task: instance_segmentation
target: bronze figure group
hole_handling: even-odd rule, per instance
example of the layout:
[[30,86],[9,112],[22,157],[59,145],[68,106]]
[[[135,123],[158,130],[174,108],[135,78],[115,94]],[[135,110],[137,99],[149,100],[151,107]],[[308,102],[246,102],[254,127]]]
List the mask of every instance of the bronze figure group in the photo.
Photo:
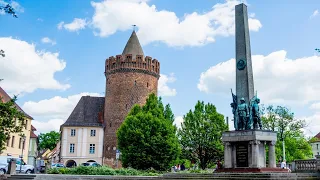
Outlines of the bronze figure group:
[[240,103],[238,103],[237,99],[238,97],[232,93],[232,90],[231,90],[233,101],[230,105],[231,105],[233,114],[234,116],[234,126],[235,130],[242,130],[259,129],[257,128],[262,129],[262,125],[261,121],[260,112],[259,106],[260,100],[257,96],[255,96],[250,100],[249,105],[246,103],[244,98],[243,97],[240,99]]

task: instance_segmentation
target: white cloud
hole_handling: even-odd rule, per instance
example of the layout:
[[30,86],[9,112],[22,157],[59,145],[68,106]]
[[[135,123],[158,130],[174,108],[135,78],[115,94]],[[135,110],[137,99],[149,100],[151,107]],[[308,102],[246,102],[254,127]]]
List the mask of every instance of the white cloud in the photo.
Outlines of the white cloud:
[[64,120],[60,119],[52,119],[46,122],[43,122],[35,120],[32,121],[32,125],[37,129],[37,134],[50,132],[51,131],[55,131],[59,132],[60,126],[61,125],[64,123]]
[[56,43],[57,42],[53,40],[48,37],[45,37],[41,39],[41,42],[44,43],[48,43],[52,45],[55,45]]
[[308,136],[313,136],[320,132],[320,120],[319,122],[320,116],[320,112],[318,112],[313,115],[308,117],[304,117],[300,119],[305,119],[307,124],[307,127],[304,128],[304,133]]
[[[313,56],[300,58],[292,60],[286,57],[286,51],[283,50],[274,52],[266,56],[260,55],[252,55],[253,63],[253,70],[255,86],[262,103],[278,103],[306,105],[315,101],[320,101],[320,84],[319,80],[320,76],[320,56]],[[198,90],[208,93],[221,93],[230,94],[230,89],[235,87],[235,59],[230,59],[230,60],[223,62],[211,67],[201,74],[198,85]]]
[[39,18],[37,18],[37,21],[43,22],[43,19]]
[[319,14],[319,10],[317,8],[317,11],[316,9],[310,17],[311,18],[315,17]]
[[181,124],[183,123],[183,116],[177,116],[176,118],[175,116],[174,124],[175,124],[177,128],[181,128]]
[[176,89],[170,88],[168,85],[168,83],[172,83],[176,81],[176,78],[175,78],[173,73],[168,76],[163,74],[160,74],[160,76],[158,84],[159,95],[162,96],[175,96],[177,94]]
[[36,102],[31,101],[25,102],[23,106],[22,105],[22,109],[32,116],[44,116],[47,118],[67,119],[78,102],[82,96],[90,95],[91,96],[103,96],[103,95],[96,93],[92,93],[84,92],[79,94],[73,95],[66,97],[56,96],[52,98],[48,99],[46,99]]
[[315,103],[311,104],[310,109],[315,110],[320,110],[320,102]]
[[66,62],[62,59],[59,58],[59,53],[54,53],[46,51],[41,50],[37,50],[34,44],[29,44],[28,42],[16,39],[9,37],[2,37],[0,40],[0,47],[5,50],[5,57],[1,58],[0,65],[0,77],[4,79],[1,83],[5,90],[11,94],[30,93],[38,89],[49,89],[66,90],[71,86],[68,84],[63,84],[57,80],[56,80],[54,76],[56,72],[62,71],[66,66]]
[[[22,109],[36,119],[31,122],[37,130],[37,131],[42,133],[44,132],[48,132],[52,130],[58,131],[60,127],[66,120],[69,116],[79,101],[82,96],[88,96],[86,95],[95,96],[100,96],[98,97],[104,96],[98,93],[92,93],[84,92],[79,94],[73,95],[66,97],[56,96],[52,98],[42,100],[37,102],[31,101],[25,102],[22,107]],[[48,121],[44,121],[44,119],[47,120]],[[37,120],[41,119],[42,121]]]
[[86,19],[74,18],[74,19],[71,23],[65,24],[63,21],[61,22],[57,25],[58,29],[62,29],[63,28],[69,31],[74,32],[78,32],[78,31],[86,28],[86,27],[89,23]]
[[[195,12],[187,13],[182,17],[178,17],[174,12],[166,10],[158,10],[155,5],[149,5],[147,0],[104,0],[100,2],[90,2],[94,9],[94,14],[90,23],[90,27],[94,29],[94,34],[101,37],[107,37],[119,31],[125,31],[131,29],[133,24],[137,25],[139,29],[137,33],[142,44],[143,45],[153,42],[162,42],[170,46],[180,47],[187,46],[199,46],[214,42],[216,37],[221,36],[227,36],[234,35],[235,21],[235,13],[234,6],[240,2],[237,0],[227,0],[223,3],[219,3],[213,6],[211,10],[207,12]],[[258,31],[262,26],[260,21],[254,18],[255,14],[251,13],[249,19],[249,28],[253,31]],[[65,26],[63,22],[57,26],[61,29]],[[89,23],[83,23],[84,28]]]

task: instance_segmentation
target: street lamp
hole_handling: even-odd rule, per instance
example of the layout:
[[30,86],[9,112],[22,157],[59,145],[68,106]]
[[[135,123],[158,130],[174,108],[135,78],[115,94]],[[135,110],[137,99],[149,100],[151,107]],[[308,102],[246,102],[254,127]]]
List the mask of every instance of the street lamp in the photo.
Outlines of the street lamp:
[[24,145],[26,138],[27,137],[23,135],[22,138],[22,149],[20,161],[20,169],[19,173],[21,173],[22,167],[22,163],[23,155]]

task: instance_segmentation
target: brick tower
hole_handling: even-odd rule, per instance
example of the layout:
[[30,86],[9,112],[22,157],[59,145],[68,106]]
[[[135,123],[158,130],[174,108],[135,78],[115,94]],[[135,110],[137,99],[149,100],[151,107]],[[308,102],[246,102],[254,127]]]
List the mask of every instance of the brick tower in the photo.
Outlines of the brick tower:
[[144,105],[149,94],[153,93],[157,94],[158,80],[160,76],[160,63],[155,59],[148,56],[144,57],[144,54],[135,31],[133,31],[123,51],[122,55],[113,56],[106,59],[105,65],[106,87],[104,119],[105,123],[104,140],[104,164],[114,167],[116,166],[116,153],[117,145],[116,130],[118,129],[133,105],[137,104]]

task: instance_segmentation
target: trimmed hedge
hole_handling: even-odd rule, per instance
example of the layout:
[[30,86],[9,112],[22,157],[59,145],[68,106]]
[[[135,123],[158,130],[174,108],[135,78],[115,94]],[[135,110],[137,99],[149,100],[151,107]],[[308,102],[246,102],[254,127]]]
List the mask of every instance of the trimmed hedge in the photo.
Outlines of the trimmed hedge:
[[47,170],[47,173],[50,174],[65,174],[84,175],[113,175],[140,176],[157,176],[161,174],[152,170],[140,171],[135,169],[129,168],[113,169],[109,167],[105,166],[98,167],[86,166],[77,166],[79,167],[71,168],[52,168]]

